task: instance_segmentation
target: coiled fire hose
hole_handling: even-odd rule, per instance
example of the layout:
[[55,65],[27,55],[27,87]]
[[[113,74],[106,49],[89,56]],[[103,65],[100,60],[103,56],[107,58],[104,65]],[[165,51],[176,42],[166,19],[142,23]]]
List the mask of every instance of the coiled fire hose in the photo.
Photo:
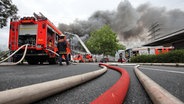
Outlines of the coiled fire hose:
[[[22,57],[18,62],[9,64],[7,65],[15,65],[20,63],[25,57],[27,50],[29,44],[24,44],[26,45],[23,45],[20,47],[13,53],[8,57],[1,61],[0,60],[0,64],[6,61],[7,60],[13,56],[15,54],[21,49],[24,47],[25,47],[24,53]],[[2,64],[2,65],[3,65],[4,64]]]

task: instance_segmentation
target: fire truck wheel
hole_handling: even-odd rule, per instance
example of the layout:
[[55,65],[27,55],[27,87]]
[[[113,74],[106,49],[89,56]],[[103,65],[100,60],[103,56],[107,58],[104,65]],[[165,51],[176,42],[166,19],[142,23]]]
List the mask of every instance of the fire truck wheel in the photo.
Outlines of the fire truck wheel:
[[48,62],[50,63],[48,64],[56,64],[56,58],[49,58]]
[[28,64],[33,65],[39,64],[38,63],[38,61],[34,60],[27,60]]
[[17,56],[15,57],[13,57],[13,62],[17,62],[22,58]]

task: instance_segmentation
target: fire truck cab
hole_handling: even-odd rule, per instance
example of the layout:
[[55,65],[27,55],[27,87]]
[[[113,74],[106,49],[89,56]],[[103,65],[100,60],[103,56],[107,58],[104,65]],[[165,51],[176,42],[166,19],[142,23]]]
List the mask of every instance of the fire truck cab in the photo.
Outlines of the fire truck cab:
[[[24,17],[20,19],[11,19],[10,25],[9,40],[9,49],[13,52],[17,50],[20,47],[25,44],[29,44],[25,58],[25,59],[28,63],[29,64],[36,64],[45,62],[49,62],[49,64],[55,64],[57,61],[57,55],[53,53],[58,51],[57,46],[58,36],[62,34],[62,32],[53,25],[55,24],[52,23],[42,14],[41,13],[38,15],[34,13],[34,17]],[[15,62],[19,60],[23,55],[23,50],[24,49],[20,50],[13,56],[12,60]]]

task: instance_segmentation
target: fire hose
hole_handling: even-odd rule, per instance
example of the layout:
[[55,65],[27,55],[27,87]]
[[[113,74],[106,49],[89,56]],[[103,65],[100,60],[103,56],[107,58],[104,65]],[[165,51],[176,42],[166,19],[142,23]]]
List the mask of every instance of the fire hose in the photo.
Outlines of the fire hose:
[[27,50],[27,48],[29,44],[24,44],[26,45],[23,45],[20,47],[14,52],[9,56],[3,60],[1,61],[0,62],[0,65],[4,65],[5,64],[1,64],[2,63],[9,59],[10,58],[14,55],[21,49],[24,47],[25,47],[25,49],[22,57],[19,61],[15,63],[7,64],[6,65],[16,65],[20,63],[25,57]]
[[25,86],[13,89],[2,91],[0,91],[0,104],[29,104],[39,100],[50,96],[55,94],[60,93],[63,91],[76,86],[80,84],[82,84],[99,76],[103,74],[107,71],[107,67],[104,66],[102,69],[86,73],[78,75],[68,77],[60,79],[58,79],[46,82],[35,84],[27,86]]
[[[52,50],[50,49],[46,49],[46,50],[51,52],[55,54],[59,57],[60,55]],[[75,63],[72,63],[73,61],[74,60],[70,61],[73,65]]]
[[55,54],[59,57],[59,54],[50,49],[45,49]]

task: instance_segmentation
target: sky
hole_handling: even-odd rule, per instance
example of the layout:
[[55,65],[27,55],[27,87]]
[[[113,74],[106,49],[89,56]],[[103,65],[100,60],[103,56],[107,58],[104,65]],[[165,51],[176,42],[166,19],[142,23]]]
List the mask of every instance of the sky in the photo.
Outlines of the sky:
[[[40,12],[46,16],[51,21],[57,26],[60,23],[70,24],[73,23],[74,20],[87,20],[95,11],[102,10],[107,10],[112,11],[116,10],[118,5],[122,0],[12,0],[13,4],[15,4],[17,7],[19,11],[18,10],[18,14],[20,17],[27,16],[32,16],[33,14],[33,12],[38,13]],[[129,0],[129,1],[135,9],[136,8],[142,4],[146,3],[150,3],[151,5],[160,7],[164,7],[168,9],[176,9],[176,8],[180,9],[184,11],[184,0],[158,0]],[[9,28],[9,21],[7,22],[8,26],[7,26],[2,29],[0,29],[0,50],[7,50],[8,48]]]

